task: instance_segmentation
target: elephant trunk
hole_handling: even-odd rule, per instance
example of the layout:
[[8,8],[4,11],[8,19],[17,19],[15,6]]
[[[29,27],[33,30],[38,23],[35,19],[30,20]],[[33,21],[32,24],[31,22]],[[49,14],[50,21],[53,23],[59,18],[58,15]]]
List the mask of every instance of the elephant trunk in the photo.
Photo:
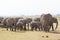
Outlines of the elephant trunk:
[[57,29],[58,25],[58,20],[56,23],[56,26],[55,31]]

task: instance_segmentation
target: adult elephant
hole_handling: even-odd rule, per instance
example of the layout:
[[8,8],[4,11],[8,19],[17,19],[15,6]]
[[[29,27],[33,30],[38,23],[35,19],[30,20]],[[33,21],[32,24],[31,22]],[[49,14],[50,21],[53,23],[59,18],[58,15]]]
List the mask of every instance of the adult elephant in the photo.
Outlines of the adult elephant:
[[42,30],[42,26],[40,21],[40,17],[38,17],[33,20],[36,22],[40,22],[40,30]]
[[52,19],[52,15],[50,14],[43,14],[43,16],[42,14],[40,18],[42,18],[40,20],[42,27],[41,29],[45,31],[50,31],[47,29],[51,29],[50,28],[49,22],[50,23]]
[[56,30],[58,26],[58,22],[57,18],[53,17],[52,20],[53,21],[49,23],[50,25],[51,27],[52,25],[52,31],[54,31],[53,23],[56,23],[56,27],[55,30]]
[[26,18],[26,20],[25,18],[28,29],[29,31],[29,26],[32,20],[32,18]]
[[2,23],[3,17],[0,17],[0,25]]
[[53,23],[57,23],[56,27],[57,29],[58,22],[56,18],[53,18],[51,14],[46,14],[42,15],[40,20],[42,25],[42,30],[50,32],[49,31],[52,26],[52,30],[54,30],[53,25]]
[[16,27],[20,29],[21,30],[26,30],[26,20],[24,19],[19,19],[16,25]]
[[0,17],[0,27],[2,27],[3,26],[2,21],[3,21],[3,17]]
[[2,22],[3,26],[3,28],[6,28],[6,20],[9,18],[3,18]]
[[14,17],[10,18],[9,17],[6,21],[7,31],[10,26],[10,30],[13,31],[13,28],[15,32],[16,30],[16,23],[17,23],[19,19],[24,19],[21,17],[12,18]]
[[19,19],[23,19],[23,17],[15,17],[14,20],[14,28],[16,32],[16,25]]
[[15,19],[13,18],[10,18],[6,19],[6,25],[7,31],[9,27],[12,32],[13,30],[13,28],[15,24],[13,23],[15,23]]

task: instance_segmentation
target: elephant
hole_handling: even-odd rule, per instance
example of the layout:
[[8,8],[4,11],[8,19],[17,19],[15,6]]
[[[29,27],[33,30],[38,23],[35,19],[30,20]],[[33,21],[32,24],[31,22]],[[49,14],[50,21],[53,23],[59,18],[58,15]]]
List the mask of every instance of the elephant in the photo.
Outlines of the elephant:
[[26,20],[25,18],[28,29],[29,31],[29,26],[32,20],[32,18],[26,18]]
[[33,21],[30,23],[31,29],[32,32],[35,27],[36,32],[38,27],[39,31],[40,31],[41,26],[40,22],[34,21]]
[[24,29],[22,30],[26,30],[26,20],[24,19],[19,19],[16,25],[16,27],[20,29],[20,30]]
[[[40,17],[38,17],[34,19],[35,20],[33,21],[40,22],[40,19]],[[40,24],[40,30],[42,30],[42,27],[41,22]]]
[[0,25],[2,23],[3,17],[0,17]]
[[3,28],[6,28],[6,20],[9,18],[3,18],[2,22],[3,26]]
[[[25,26],[23,28],[23,30],[27,30],[26,27],[28,27],[28,31],[29,29],[29,23],[33,20],[30,18],[26,18],[22,19],[19,19],[17,23],[17,26],[22,23],[23,25],[21,26]],[[27,26],[26,25],[27,23]]]
[[3,17],[0,17],[0,27],[2,27],[3,26],[2,21],[3,21]]
[[42,30],[47,31],[49,32],[51,27],[52,27],[52,31],[54,31],[53,23],[57,23],[55,30],[56,28],[57,30],[58,22],[56,18],[55,18],[50,14],[43,14],[45,15],[41,15],[40,19],[41,17],[40,21],[42,26]]
[[42,27],[41,29],[45,31],[48,31],[48,33],[50,28],[51,28],[49,23],[53,21],[51,21],[52,19],[52,15],[48,13],[49,14],[45,14],[41,15],[40,20]]
[[7,28],[8,31],[8,28],[12,29],[12,32],[14,28],[15,30],[14,31],[16,31],[16,26],[16,24],[19,19],[23,19],[23,17],[6,17],[8,18],[3,18],[2,23],[4,28]]
[[23,30],[23,22],[19,22],[19,20],[16,25],[17,28],[21,30]]
[[14,25],[15,21],[14,18],[10,18],[6,19],[6,25],[7,31],[9,27],[12,32],[13,30],[13,28],[15,24]]
[[53,17],[51,21],[53,21],[48,24],[51,26],[52,26],[52,31],[54,31],[53,23],[56,23],[56,27],[55,30],[56,30],[58,26],[58,22],[57,18]]

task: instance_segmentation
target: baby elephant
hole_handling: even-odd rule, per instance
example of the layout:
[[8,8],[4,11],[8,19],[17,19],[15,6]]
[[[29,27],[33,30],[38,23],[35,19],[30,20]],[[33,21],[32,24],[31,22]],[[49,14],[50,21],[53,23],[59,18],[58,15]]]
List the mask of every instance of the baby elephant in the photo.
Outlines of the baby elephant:
[[37,27],[38,28],[40,32],[41,25],[40,22],[34,21],[32,21],[30,25],[31,27],[31,31],[33,31],[35,27],[35,31],[37,31]]

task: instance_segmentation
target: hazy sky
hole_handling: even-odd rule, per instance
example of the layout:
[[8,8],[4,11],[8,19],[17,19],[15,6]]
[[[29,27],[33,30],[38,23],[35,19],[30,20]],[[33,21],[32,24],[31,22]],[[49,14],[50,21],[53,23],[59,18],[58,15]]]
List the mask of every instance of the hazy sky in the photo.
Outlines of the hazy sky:
[[50,13],[56,15],[54,14],[60,13],[60,0],[0,0],[0,16],[14,16],[27,15],[25,16],[34,15],[39,15],[43,13]]

